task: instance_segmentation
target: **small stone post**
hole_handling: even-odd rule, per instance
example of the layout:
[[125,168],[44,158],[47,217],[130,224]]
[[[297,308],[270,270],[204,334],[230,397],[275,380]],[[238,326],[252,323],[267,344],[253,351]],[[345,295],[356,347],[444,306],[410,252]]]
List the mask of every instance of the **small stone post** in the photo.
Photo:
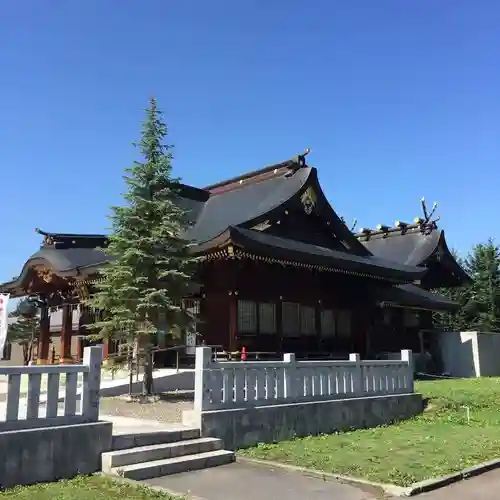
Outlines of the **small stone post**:
[[200,412],[209,408],[210,402],[210,384],[209,369],[212,362],[212,351],[210,347],[196,347],[195,356],[195,385],[194,410]]
[[81,401],[82,416],[90,421],[99,421],[99,404],[100,394],[101,372],[101,367],[103,359],[103,350],[102,346],[84,347],[83,365],[89,366],[89,371],[84,373]]
[[353,385],[352,389],[354,397],[362,397],[364,394],[364,383],[363,370],[361,364],[361,359],[359,353],[349,353],[349,359],[354,365],[354,370],[352,383]]
[[293,401],[298,397],[298,393],[297,380],[295,366],[296,360],[295,353],[286,353],[283,357],[283,362],[287,364],[285,367],[285,399]]
[[410,350],[401,350],[401,360],[407,363],[408,365],[405,376],[406,380],[405,381],[405,386],[412,394],[414,391],[414,371],[412,351]]

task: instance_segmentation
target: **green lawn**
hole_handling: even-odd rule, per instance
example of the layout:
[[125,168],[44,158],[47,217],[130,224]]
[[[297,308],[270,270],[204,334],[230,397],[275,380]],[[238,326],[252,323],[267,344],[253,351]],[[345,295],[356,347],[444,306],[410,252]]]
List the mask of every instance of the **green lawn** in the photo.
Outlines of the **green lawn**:
[[[412,419],[389,426],[321,436],[302,438],[270,445],[262,445],[239,452],[244,456],[281,462],[309,468],[381,482],[407,486],[414,482],[451,473],[494,458],[500,458],[500,378],[483,378],[418,382],[415,390],[430,398],[428,406],[424,413]],[[469,406],[470,422],[467,418],[467,411],[463,406]]]
[[7,500],[120,500],[180,500],[180,499],[144,487],[136,486],[99,476],[82,476],[74,479],[55,483],[41,484],[30,486],[13,488],[0,493],[0,498]]

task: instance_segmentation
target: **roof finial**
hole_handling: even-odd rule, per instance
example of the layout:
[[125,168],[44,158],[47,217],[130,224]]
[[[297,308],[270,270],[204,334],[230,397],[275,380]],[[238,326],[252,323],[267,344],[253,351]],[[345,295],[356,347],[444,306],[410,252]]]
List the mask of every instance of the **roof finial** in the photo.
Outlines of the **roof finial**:
[[426,224],[427,223],[429,219],[429,218],[426,206],[425,198],[423,196],[421,199],[421,204],[424,216],[424,220]]
[[414,220],[421,225],[433,224],[434,223],[438,220],[439,220],[439,216],[435,220],[431,220],[436,210],[438,205],[436,201],[433,204],[432,208],[430,212],[428,212],[424,196],[421,199],[421,204],[424,217],[423,219],[418,217]]
[[303,154],[301,154],[297,155],[293,160],[292,159],[293,165],[290,169],[285,175],[286,179],[294,175],[299,169],[307,167],[305,157],[311,152],[310,148],[306,148],[306,149]]
[[297,158],[297,162],[300,168],[306,166],[306,163],[305,158],[311,151],[310,147],[305,149],[304,153],[298,155]]

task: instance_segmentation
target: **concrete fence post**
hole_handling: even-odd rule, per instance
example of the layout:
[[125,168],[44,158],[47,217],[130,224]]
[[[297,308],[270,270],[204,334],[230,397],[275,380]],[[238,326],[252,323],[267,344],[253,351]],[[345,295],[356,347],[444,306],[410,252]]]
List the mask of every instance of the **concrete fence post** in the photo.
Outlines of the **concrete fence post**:
[[408,379],[407,383],[407,387],[412,394],[414,391],[414,375],[413,356],[411,350],[401,350],[401,360],[407,364],[407,375]]
[[354,365],[353,381],[352,382],[353,385],[352,390],[354,395],[358,397],[363,396],[364,392],[364,382],[363,367],[362,369],[360,354],[358,353],[349,353],[349,359]]
[[89,366],[89,371],[84,373],[83,378],[82,396],[81,403],[82,415],[90,421],[99,421],[99,403],[100,395],[101,373],[101,369],[103,358],[103,346],[84,347],[83,365]]
[[[194,406],[194,410],[199,411],[203,411],[209,409],[211,398],[210,394],[211,392],[211,385],[210,368],[212,364],[212,349],[209,347],[196,347],[195,356],[195,385]],[[217,390],[220,388],[214,388]]]
[[284,379],[285,387],[285,399],[289,400],[293,400],[298,397],[297,376],[295,366],[296,360],[295,353],[287,353],[283,355],[283,362],[286,363],[285,368],[285,381]]

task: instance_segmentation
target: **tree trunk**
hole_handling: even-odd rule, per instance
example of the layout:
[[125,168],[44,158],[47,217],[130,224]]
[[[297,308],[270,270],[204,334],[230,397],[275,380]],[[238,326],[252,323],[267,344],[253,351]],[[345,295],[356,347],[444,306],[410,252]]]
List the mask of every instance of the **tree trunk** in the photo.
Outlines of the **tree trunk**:
[[144,364],[143,385],[143,395],[148,396],[153,395],[153,359],[152,346],[149,342],[145,350]]
[[22,344],[23,356],[23,362],[26,367],[29,363],[30,359],[29,344],[25,343]]

